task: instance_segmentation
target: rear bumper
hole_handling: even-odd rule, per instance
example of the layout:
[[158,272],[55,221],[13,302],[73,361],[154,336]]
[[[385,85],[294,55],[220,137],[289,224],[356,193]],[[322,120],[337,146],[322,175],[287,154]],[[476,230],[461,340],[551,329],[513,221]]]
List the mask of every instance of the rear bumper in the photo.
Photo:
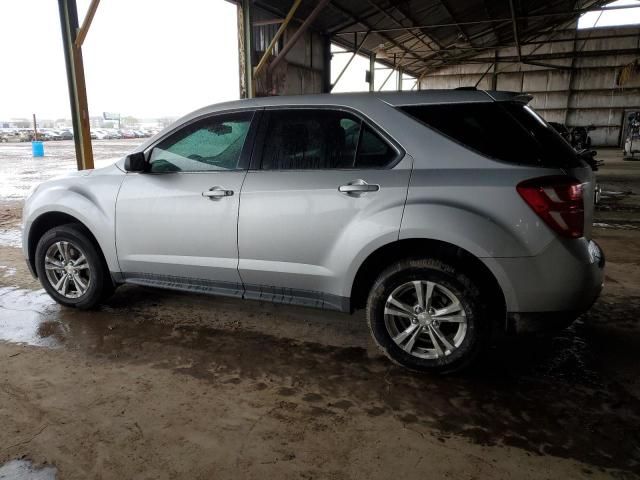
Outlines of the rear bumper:
[[506,331],[514,333],[563,329],[593,305],[603,289],[605,257],[597,242],[584,239],[555,242],[539,255],[532,257],[484,259],[488,267],[492,270],[504,292],[507,310]]

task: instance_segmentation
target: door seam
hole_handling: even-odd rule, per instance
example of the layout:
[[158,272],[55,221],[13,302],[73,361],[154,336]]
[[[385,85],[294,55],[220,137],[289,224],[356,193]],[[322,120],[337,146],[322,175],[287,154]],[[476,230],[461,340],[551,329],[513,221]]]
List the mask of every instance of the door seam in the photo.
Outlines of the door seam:
[[410,154],[406,154],[411,160],[410,174],[409,175],[407,186],[405,193],[405,197],[402,209],[402,212],[396,240],[399,241],[401,233],[404,216],[405,211],[410,189],[413,172],[414,164],[414,158]]

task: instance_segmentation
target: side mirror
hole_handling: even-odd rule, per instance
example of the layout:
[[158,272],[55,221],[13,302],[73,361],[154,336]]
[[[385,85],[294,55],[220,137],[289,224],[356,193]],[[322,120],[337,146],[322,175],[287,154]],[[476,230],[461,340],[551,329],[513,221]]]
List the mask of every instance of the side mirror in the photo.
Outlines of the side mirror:
[[146,159],[143,152],[138,152],[127,155],[125,159],[124,168],[127,172],[142,172],[146,171],[147,167]]

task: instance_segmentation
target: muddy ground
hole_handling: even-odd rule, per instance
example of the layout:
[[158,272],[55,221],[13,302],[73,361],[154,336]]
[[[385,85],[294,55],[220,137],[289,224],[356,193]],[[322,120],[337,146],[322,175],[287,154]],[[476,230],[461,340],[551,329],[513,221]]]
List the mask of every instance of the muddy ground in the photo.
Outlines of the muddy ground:
[[570,328],[552,337],[519,339],[497,344],[472,372],[448,378],[412,374],[390,364],[372,345],[361,313],[352,316],[309,309],[161,291],[131,286],[120,288],[108,303],[92,313],[57,307],[28,274],[19,247],[20,191],[29,186],[28,174],[15,163],[7,195],[0,202],[0,474],[19,471],[24,459],[46,468],[41,478],[83,479],[244,478],[469,478],[639,478],[640,466],[640,231],[637,227],[640,184],[640,163],[621,162],[614,150],[599,177],[610,194],[597,214],[595,236],[603,247],[608,260],[606,289],[594,308]]

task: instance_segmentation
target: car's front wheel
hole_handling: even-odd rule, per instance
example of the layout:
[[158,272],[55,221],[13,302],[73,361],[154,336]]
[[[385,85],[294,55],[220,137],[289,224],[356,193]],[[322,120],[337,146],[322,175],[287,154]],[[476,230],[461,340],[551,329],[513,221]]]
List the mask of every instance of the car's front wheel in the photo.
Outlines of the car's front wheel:
[[35,255],[35,264],[39,279],[44,288],[54,300],[63,305],[84,309],[92,308],[104,298],[113,288],[107,277],[105,267],[100,253],[94,244],[80,225],[69,224],[52,228],[41,237],[37,245]]
[[486,346],[489,336],[489,326],[478,288],[470,278],[458,269],[437,259],[409,259],[398,262],[381,273],[370,292],[367,305],[367,319],[374,339],[384,354],[397,363],[412,370],[445,373],[456,371],[469,366]]

